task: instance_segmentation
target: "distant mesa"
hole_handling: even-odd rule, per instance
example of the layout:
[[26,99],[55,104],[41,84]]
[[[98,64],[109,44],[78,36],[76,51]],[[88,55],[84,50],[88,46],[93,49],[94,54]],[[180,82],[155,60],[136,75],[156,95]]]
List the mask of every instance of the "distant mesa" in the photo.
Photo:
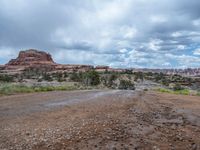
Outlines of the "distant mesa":
[[64,71],[68,72],[81,71],[86,71],[90,70],[94,68],[92,65],[82,65],[64,64],[58,64],[55,62],[50,54],[43,51],[41,51],[34,49],[28,49],[30,50],[20,51],[18,56],[16,59],[12,59],[4,66],[0,66],[0,70],[5,69],[3,70],[8,70],[10,73],[11,71],[15,73],[18,71],[22,71],[28,68],[37,68],[42,69],[48,71]]
[[25,51],[20,51],[20,52],[17,58],[15,59],[10,60],[6,65],[12,65],[16,66],[16,65],[20,66],[24,66],[29,65],[27,66],[38,64],[48,64],[50,65],[55,64],[55,63],[52,58],[51,55],[45,52],[36,50],[34,49],[30,49]]

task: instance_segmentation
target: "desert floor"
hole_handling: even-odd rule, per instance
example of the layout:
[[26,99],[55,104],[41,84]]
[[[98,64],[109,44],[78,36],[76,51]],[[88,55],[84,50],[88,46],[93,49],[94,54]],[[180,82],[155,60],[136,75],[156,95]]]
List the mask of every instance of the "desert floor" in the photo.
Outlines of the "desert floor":
[[164,94],[151,91],[144,92],[140,91],[101,90],[93,90],[89,91],[52,92],[42,93],[24,94],[0,97],[0,150],[15,149],[29,149],[40,150],[54,149],[59,150],[63,149],[90,150],[98,150],[102,149],[109,150],[160,150],[177,149],[184,150],[189,149],[196,150],[200,149],[200,97]]

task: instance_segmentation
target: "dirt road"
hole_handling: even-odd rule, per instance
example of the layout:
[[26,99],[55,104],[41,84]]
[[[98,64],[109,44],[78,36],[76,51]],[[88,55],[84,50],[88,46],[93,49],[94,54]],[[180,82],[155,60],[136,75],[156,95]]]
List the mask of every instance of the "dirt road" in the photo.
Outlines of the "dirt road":
[[46,93],[27,94],[0,97],[0,149],[29,149],[40,150],[55,149],[98,150],[102,149],[111,150],[129,150],[138,150],[142,149],[147,150],[159,150],[177,149],[184,150],[189,149],[196,150],[200,149],[200,97],[164,94],[153,92],[128,91],[110,90],[106,91],[100,90],[95,91],[52,92]]

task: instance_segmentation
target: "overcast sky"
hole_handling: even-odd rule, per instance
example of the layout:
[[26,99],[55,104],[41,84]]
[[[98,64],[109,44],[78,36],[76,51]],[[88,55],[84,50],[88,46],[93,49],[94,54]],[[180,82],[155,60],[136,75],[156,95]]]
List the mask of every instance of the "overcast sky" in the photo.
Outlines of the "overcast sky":
[[7,63],[8,60],[17,56],[19,51],[31,48],[33,48],[50,52],[56,62],[61,63],[104,65],[108,65],[114,67],[136,67],[159,68],[173,68],[200,67],[200,0],[0,0],[0,64]]

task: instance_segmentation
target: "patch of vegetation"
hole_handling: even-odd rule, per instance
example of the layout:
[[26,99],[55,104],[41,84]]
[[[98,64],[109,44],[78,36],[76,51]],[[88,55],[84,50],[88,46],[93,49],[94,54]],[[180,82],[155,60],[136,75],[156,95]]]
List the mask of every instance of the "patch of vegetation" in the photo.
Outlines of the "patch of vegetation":
[[100,74],[97,72],[93,70],[86,72],[81,73],[83,72],[76,73],[78,72],[73,72],[70,76],[70,80],[76,82],[80,82],[87,86],[95,86],[100,84]]
[[134,81],[135,80],[136,81],[140,80],[143,81],[144,79],[145,74],[142,72],[135,72],[133,73],[135,77]]
[[183,90],[178,90],[174,91],[174,94],[189,95],[191,94],[189,90],[187,89],[181,89]]
[[106,74],[102,75],[101,80],[101,84],[102,82],[104,86],[110,88],[114,89],[115,87],[116,89],[117,85],[115,82],[119,77],[117,73],[108,73],[110,74]]
[[167,89],[163,88],[160,88],[155,90],[163,93],[177,94],[184,95],[190,95],[191,94],[189,90],[188,89],[176,90]]
[[1,84],[0,87],[0,95],[8,95],[20,93],[25,93],[40,92],[57,91],[74,90],[78,88],[75,86],[66,86],[68,85],[64,86],[28,86],[21,84]]
[[100,77],[99,73],[93,70],[91,71],[85,72],[83,75],[83,83],[88,86],[91,86],[89,85],[94,86],[95,86],[100,84]]
[[70,74],[70,80],[74,82],[82,82],[83,78],[83,76],[82,72],[76,73],[78,72],[72,72],[74,73]]
[[13,76],[9,75],[5,75],[7,74],[3,75],[0,75],[0,82],[13,82],[14,80]]
[[174,91],[180,91],[185,89],[178,83],[176,83],[173,88]]
[[49,82],[53,81],[53,79],[50,74],[44,73],[42,77],[42,80],[49,81]]
[[120,80],[120,83],[118,88],[120,89],[129,90],[135,90],[135,86],[134,83],[133,83],[129,80]]

